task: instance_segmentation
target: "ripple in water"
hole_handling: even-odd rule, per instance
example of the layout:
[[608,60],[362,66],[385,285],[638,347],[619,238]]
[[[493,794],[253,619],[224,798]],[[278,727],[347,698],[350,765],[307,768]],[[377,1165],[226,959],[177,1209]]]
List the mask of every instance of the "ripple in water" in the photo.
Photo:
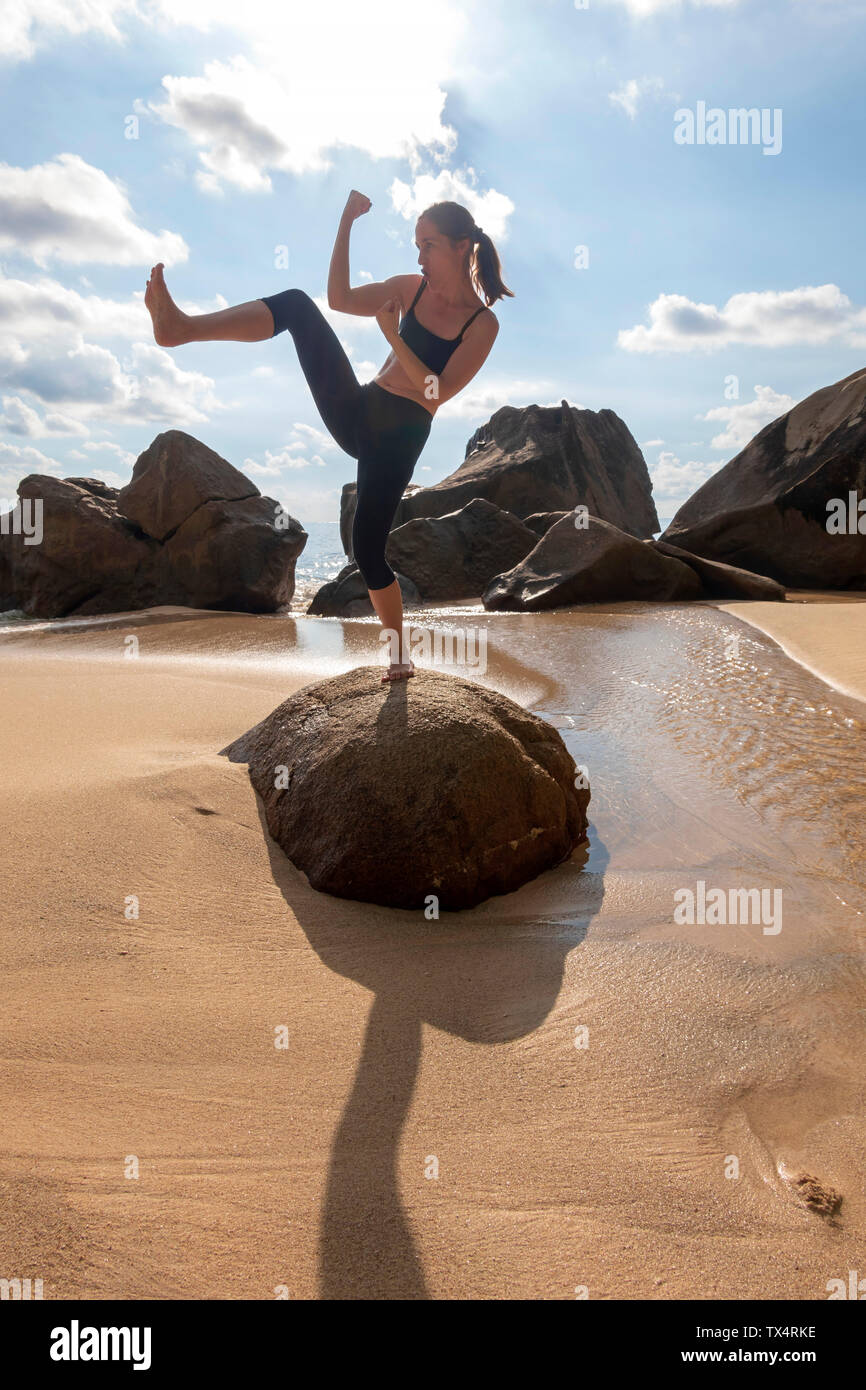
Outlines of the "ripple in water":
[[[776,826],[799,824],[821,835],[832,855],[818,867],[866,888],[866,837],[862,818],[866,801],[866,721],[856,702],[838,693],[784,655],[770,637],[709,607],[665,610],[650,617],[660,639],[645,670],[619,673],[633,692],[651,693],[660,729],[709,767],[714,783],[728,788]],[[635,715],[641,701],[625,694],[621,704]]]

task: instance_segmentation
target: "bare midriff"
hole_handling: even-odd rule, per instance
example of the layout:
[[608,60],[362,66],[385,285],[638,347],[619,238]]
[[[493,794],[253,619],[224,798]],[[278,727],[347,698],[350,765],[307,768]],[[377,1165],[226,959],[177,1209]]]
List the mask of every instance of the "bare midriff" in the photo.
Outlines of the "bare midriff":
[[437,401],[426,398],[423,393],[412,385],[395,354],[391,352],[376,377],[372,379],[381,387],[395,394],[404,396],[421,404],[434,417],[438,405]]

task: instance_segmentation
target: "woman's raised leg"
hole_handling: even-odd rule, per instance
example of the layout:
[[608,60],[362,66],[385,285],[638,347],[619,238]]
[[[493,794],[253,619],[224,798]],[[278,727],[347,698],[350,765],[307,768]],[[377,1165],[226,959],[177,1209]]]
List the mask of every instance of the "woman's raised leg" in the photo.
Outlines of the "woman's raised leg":
[[248,342],[265,341],[287,329],[292,335],[300,364],[323,422],[339,446],[353,458],[359,456],[362,390],[350,362],[331,326],[310,296],[297,287],[202,316],[184,314],[172,300],[164,283],[162,263],[154,265],[144,298],[153,319],[155,341],[162,346],[177,346],[183,343],[222,340]]
[[261,307],[272,317],[274,337],[285,330],[292,335],[299,362],[322,420],[329,432],[341,448],[356,459],[362,449],[363,417],[363,391],[352,366],[334,331],[312,298],[300,288],[291,288],[263,298]]
[[153,267],[145,292],[145,304],[152,317],[155,342],[160,346],[171,347],[194,341],[224,341],[257,342],[270,338],[273,333],[273,321],[267,306],[259,299],[208,314],[188,315],[181,311],[168,292],[163,275],[163,263]]

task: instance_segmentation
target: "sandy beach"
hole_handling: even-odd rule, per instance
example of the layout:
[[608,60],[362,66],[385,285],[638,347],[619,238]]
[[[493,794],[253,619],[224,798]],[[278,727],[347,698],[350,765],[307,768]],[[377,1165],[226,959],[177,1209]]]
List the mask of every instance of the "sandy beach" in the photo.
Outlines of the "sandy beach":
[[762,602],[734,602],[719,605],[723,610],[757,627],[776,641],[784,652],[843,694],[866,701],[866,606],[860,593],[842,593],[789,591],[785,604]]
[[[862,1267],[866,1216],[863,1119],[866,691],[866,604],[831,595],[783,604],[614,604],[528,615],[443,607],[437,623],[472,621],[488,629],[487,683],[554,724],[591,780],[590,846],[519,891],[439,920],[317,894],[268,838],[247,771],[219,752],[296,689],[348,667],[380,661],[371,622],[159,610],[79,623],[25,624],[2,632],[4,869],[0,1240],[9,1268],[44,1281],[46,1298],[274,1299],[573,1299],[582,1288],[594,1299],[826,1299],[827,1281]],[[676,924],[673,893],[698,882],[782,890],[782,926]],[[807,1208],[794,1184],[805,1173],[844,1198],[833,1220]]]

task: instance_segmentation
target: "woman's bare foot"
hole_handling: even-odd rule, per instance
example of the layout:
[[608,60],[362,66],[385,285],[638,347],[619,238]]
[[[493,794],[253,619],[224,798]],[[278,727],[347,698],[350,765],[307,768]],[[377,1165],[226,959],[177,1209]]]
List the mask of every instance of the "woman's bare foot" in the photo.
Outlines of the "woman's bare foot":
[[159,263],[152,268],[145,292],[144,301],[151,315],[155,342],[160,346],[173,347],[184,343],[189,340],[185,332],[187,318],[173,301],[164,282],[163,271],[163,263]]
[[381,678],[381,682],[403,680],[413,677],[415,673],[413,662],[410,660],[405,663],[391,663],[387,672],[385,672]]

